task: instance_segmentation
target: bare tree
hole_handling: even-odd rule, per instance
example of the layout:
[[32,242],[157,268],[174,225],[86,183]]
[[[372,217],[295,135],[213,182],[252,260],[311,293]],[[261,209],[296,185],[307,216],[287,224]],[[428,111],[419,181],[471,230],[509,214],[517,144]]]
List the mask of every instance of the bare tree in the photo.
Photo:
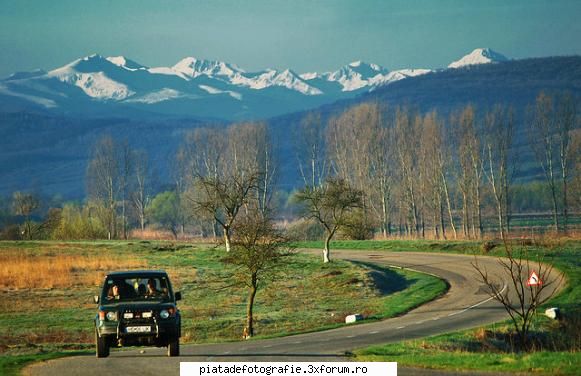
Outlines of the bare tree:
[[298,163],[299,172],[304,182],[304,186],[315,187],[322,185],[326,177],[328,168],[325,139],[325,127],[322,122],[320,113],[310,112],[301,121],[297,128],[297,130],[293,135],[294,141],[295,153]]
[[385,238],[391,235],[392,201],[392,196],[394,177],[393,127],[394,120],[392,115],[382,114],[377,106],[370,109],[379,113],[376,122],[370,122],[368,132],[369,145],[368,149],[369,159],[369,166],[366,186],[369,198],[369,205],[379,219],[382,234]]
[[419,137],[416,136],[421,133],[422,121],[421,116],[414,114],[407,109],[399,108],[396,113],[395,135],[396,145],[396,154],[399,165],[399,171],[401,180],[401,191],[406,207],[402,208],[410,219],[413,226],[413,231],[416,235],[420,234],[421,221],[420,192],[420,183],[422,179],[419,167]]
[[449,183],[448,172],[451,158],[448,152],[447,146],[444,140],[444,127],[442,122],[434,111],[424,116],[423,123],[422,132],[420,136],[420,143],[421,165],[425,191],[425,199],[432,212],[432,217],[434,234],[437,239],[440,235],[438,229],[441,228],[441,237],[446,238],[445,214],[444,215],[445,206],[447,206],[451,226],[456,239],[456,231],[453,221],[449,188]]
[[32,240],[33,234],[32,222],[29,217],[39,208],[40,202],[38,198],[34,195],[29,193],[25,193],[18,191],[13,193],[12,202],[12,211],[15,215],[24,217],[24,229],[23,234],[25,239]]
[[502,270],[502,275],[493,275],[482,265],[478,263],[478,257],[472,265],[479,274],[482,281],[487,288],[489,295],[502,304],[510,317],[523,349],[528,349],[529,337],[529,329],[537,309],[554,295],[563,278],[562,274],[554,271],[552,266],[541,257],[529,254],[526,248],[519,251],[515,250],[505,241],[504,246],[505,254],[497,260]]
[[125,141],[119,145],[120,150],[120,172],[121,170],[120,179],[121,207],[122,227],[122,233],[123,239],[127,239],[127,233],[128,227],[126,210],[128,197],[129,196],[128,191],[131,175],[133,174],[134,152],[128,145],[127,141]]
[[120,181],[121,177],[121,168],[119,158],[119,150],[118,146],[110,136],[104,136],[96,142],[92,152],[92,156],[87,167],[87,190],[90,198],[95,201],[102,202],[104,207],[107,209],[105,221],[107,228],[109,240],[117,236],[117,216],[116,207],[121,187]]
[[134,188],[131,197],[131,202],[139,223],[142,234],[144,232],[146,220],[146,212],[151,200],[151,172],[150,170],[146,152],[142,150],[135,152],[134,161],[135,177],[133,186]]
[[542,91],[537,97],[532,121],[531,122],[531,131],[529,134],[530,142],[537,160],[543,171],[551,196],[553,220],[553,224],[555,232],[559,232],[559,215],[557,193],[557,171],[559,164],[558,160],[559,156],[558,150],[559,146],[555,131],[557,122],[553,98]]
[[581,155],[581,151],[572,138],[572,132],[577,126],[578,119],[577,116],[577,107],[575,99],[570,93],[565,93],[559,97],[557,108],[557,140],[559,148],[559,159],[561,170],[562,200],[562,212],[565,230],[567,232],[569,211],[568,186],[571,176],[571,171],[576,159]]
[[475,112],[472,106],[468,105],[459,113],[452,115],[452,123],[455,128],[455,135],[454,139],[456,143],[454,146],[457,152],[457,159],[460,168],[457,177],[458,186],[462,196],[462,221],[464,236],[470,236],[470,231],[473,237],[477,237],[481,238],[483,236],[482,209],[482,188],[483,166],[482,148],[476,126]]
[[226,131],[227,137],[224,137],[224,131],[216,128],[197,130],[190,139],[189,148],[185,153],[189,156],[190,182],[190,194],[188,198],[193,205],[194,211],[212,217],[222,230],[227,253],[231,248],[231,229],[241,209],[263,208],[265,213],[269,201],[274,173],[274,164],[271,158],[269,141],[264,124],[248,123],[243,123],[230,126]]
[[201,195],[196,197],[192,197],[196,210],[208,214],[213,215],[214,219],[222,228],[226,252],[230,252],[231,248],[231,235],[233,225],[241,209],[245,204],[252,191],[256,189],[259,177],[258,173],[254,173],[243,176],[233,175],[226,178],[200,177],[196,181],[196,186]]
[[369,214],[373,214],[381,225],[381,231],[385,237],[390,232],[391,198],[391,184],[393,177],[393,154],[390,147],[392,141],[391,134],[392,118],[383,114],[387,112],[376,103],[362,103],[347,110],[342,114],[330,121],[327,130],[327,137],[328,153],[330,166],[336,176],[343,179],[363,193],[363,220],[366,224],[369,219]]
[[256,294],[260,288],[265,286],[272,281],[282,263],[283,258],[291,254],[291,249],[288,245],[287,239],[275,227],[272,220],[265,213],[258,210],[252,210],[236,223],[232,240],[232,251],[221,260],[225,263],[235,266],[234,273],[230,279],[234,284],[248,288],[248,293],[246,313],[246,323],[243,333],[243,338],[251,338],[254,334],[254,317],[253,312]]
[[500,237],[504,239],[509,229],[510,213],[510,189],[514,172],[514,167],[511,163],[509,154],[512,145],[513,129],[513,117],[512,110],[506,109],[497,105],[490,111],[486,115],[484,126],[485,126],[485,133],[484,144],[486,159],[486,163],[485,174],[489,182],[495,203]]
[[325,243],[323,251],[323,262],[326,263],[330,261],[330,242],[337,231],[348,224],[348,214],[353,210],[362,207],[362,192],[358,190],[351,188],[348,183],[341,179],[334,178],[330,178],[320,187],[306,187],[297,194],[296,198],[298,202],[304,204],[304,211],[303,216],[317,221],[324,227],[326,232]]

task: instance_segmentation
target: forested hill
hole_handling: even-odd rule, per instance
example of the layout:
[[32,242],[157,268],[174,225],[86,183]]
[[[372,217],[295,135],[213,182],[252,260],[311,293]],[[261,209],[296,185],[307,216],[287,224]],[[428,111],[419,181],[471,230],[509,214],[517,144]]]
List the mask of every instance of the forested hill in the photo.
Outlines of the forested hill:
[[450,69],[398,82],[363,96],[358,100],[376,100],[393,104],[411,104],[425,110],[435,109],[444,113],[470,102],[477,107],[486,107],[499,103],[513,105],[517,112],[532,103],[540,91],[569,91],[576,95],[581,94],[581,56],[572,57],[556,57],[516,60],[492,64],[475,65],[457,69]]

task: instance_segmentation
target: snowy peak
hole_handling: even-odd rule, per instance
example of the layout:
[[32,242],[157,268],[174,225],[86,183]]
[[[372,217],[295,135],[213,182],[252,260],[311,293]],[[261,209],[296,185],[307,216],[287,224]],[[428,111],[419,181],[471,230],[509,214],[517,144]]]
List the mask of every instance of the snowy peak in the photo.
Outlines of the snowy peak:
[[337,82],[341,85],[344,92],[357,90],[370,85],[373,80],[378,81],[379,78],[390,73],[387,69],[374,64],[370,64],[360,61],[355,61],[341,68],[337,71],[328,73],[323,75],[328,81]]
[[473,51],[469,54],[461,58],[460,60],[452,62],[447,68],[458,68],[466,66],[482,64],[495,63],[509,60],[505,56],[488,48],[478,48]]
[[188,77],[195,78],[202,75],[209,76],[224,76],[229,77],[233,76],[237,73],[243,73],[243,70],[234,65],[218,61],[204,60],[199,60],[193,57],[188,57],[183,59],[171,68],[171,69]]
[[130,71],[141,70],[145,70],[148,68],[147,67],[140,64],[123,56],[117,56],[115,57],[107,57],[106,60],[118,66]]
[[234,85],[245,86],[257,90],[264,89],[275,86],[284,87],[301,93],[305,95],[319,95],[324,93],[322,91],[308,84],[299,76],[291,70],[287,69],[281,72],[271,69],[254,74],[247,74],[239,73],[234,76],[231,81]]
[[55,78],[64,83],[76,86],[82,90],[90,97],[100,100],[122,100],[135,94],[127,85],[109,77],[117,71],[124,71],[125,69],[98,54],[94,54],[74,61],[60,68],[50,71],[46,76],[49,78]]

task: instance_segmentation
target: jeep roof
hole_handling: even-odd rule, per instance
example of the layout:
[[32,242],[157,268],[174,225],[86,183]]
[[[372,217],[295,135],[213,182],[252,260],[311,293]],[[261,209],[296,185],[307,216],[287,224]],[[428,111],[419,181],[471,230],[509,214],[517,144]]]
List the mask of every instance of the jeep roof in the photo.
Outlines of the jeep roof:
[[133,278],[142,277],[159,277],[163,276],[168,277],[167,273],[163,270],[129,270],[127,271],[117,271],[108,273],[105,277]]

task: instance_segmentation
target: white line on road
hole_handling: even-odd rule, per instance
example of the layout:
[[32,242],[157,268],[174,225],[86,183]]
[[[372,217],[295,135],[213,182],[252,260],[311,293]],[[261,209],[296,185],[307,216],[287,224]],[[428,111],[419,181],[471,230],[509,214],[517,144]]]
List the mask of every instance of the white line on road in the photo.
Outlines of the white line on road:
[[406,327],[407,326],[401,326],[399,327],[395,328],[397,329],[402,329]]
[[368,334],[377,334],[380,332],[378,331],[373,331]]
[[[448,317],[463,313],[471,309],[479,306],[486,303],[495,298],[496,297],[490,297],[490,298],[475,304],[461,311],[456,312],[449,314],[448,313]],[[499,293],[500,294],[502,294],[505,290],[507,288],[507,284],[505,282],[503,288]]]

